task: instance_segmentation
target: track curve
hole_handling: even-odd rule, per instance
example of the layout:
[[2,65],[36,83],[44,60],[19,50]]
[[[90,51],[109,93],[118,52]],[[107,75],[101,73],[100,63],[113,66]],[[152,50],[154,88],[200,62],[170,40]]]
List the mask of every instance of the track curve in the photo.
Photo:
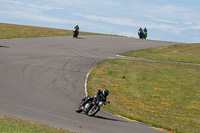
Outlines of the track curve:
[[64,37],[54,37],[34,38],[16,39],[0,40],[0,115],[5,115],[13,117],[46,124],[57,127],[74,131],[88,133],[101,133],[99,132],[119,133],[123,132],[130,133],[151,133],[162,132],[151,128],[147,125],[135,122],[132,122],[105,112],[101,111],[94,117],[89,117],[85,115],[76,113],[75,109],[81,98],[85,95],[84,84],[86,76],[90,69],[95,66],[101,61],[115,54],[126,52],[132,50],[143,49],[158,46],[170,45],[174,43],[169,42],[142,40],[131,38],[108,36],[96,36],[82,36],[78,39],[74,39],[70,36]]

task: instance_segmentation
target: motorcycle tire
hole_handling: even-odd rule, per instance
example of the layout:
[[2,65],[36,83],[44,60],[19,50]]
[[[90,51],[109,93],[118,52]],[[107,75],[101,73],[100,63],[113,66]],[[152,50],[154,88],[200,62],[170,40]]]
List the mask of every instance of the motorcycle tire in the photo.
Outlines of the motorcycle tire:
[[73,34],[73,38],[78,38],[78,32],[76,30]]
[[79,105],[76,109],[77,114],[78,113],[81,113],[82,111],[81,107]]
[[89,116],[94,116],[100,109],[100,107],[98,106],[96,106],[95,109],[92,110],[90,109],[87,114]]

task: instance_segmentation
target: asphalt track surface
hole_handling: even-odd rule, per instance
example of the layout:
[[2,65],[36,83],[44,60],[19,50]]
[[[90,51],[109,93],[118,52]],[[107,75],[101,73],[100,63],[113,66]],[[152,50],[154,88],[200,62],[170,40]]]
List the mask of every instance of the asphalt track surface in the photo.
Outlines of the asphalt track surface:
[[163,131],[156,130],[144,124],[127,120],[108,113],[102,110],[97,113],[95,117],[89,117],[81,113],[79,114],[74,111],[81,99],[85,96],[85,89],[84,87],[86,76],[90,70],[103,60],[117,54],[133,50],[142,49],[159,46],[170,45],[174,43],[169,42],[142,40],[132,38],[108,36],[94,36],[81,36],[77,39],[72,38],[71,36],[35,38],[13,39],[0,40],[0,115],[5,115],[26,120],[37,122],[60,128],[86,133],[158,133]]

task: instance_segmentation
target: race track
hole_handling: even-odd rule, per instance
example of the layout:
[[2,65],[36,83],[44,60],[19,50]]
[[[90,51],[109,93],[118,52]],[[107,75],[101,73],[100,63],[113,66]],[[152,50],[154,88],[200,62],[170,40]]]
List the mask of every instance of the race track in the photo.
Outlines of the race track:
[[147,125],[130,121],[124,119],[102,111],[96,114],[96,117],[89,117],[83,114],[79,114],[75,112],[75,109],[82,98],[85,94],[85,90],[84,86],[87,73],[101,61],[114,55],[132,50],[143,49],[151,47],[169,45],[174,43],[167,42],[146,40],[142,40],[131,38],[108,36],[82,36],[78,39],[75,39],[70,36],[56,37],[33,38],[0,40],[0,115],[4,115],[36,122],[47,124],[52,126],[84,133],[158,133],[162,131],[151,128]]

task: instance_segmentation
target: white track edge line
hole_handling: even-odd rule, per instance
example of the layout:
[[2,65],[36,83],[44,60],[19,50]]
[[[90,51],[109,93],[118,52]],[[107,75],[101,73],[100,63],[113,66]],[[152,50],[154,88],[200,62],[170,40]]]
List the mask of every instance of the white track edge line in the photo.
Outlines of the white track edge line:
[[85,95],[88,96],[87,88],[87,84],[89,75],[94,68],[95,67],[91,68],[89,72],[87,73],[85,81],[85,86],[84,84],[85,90]]

